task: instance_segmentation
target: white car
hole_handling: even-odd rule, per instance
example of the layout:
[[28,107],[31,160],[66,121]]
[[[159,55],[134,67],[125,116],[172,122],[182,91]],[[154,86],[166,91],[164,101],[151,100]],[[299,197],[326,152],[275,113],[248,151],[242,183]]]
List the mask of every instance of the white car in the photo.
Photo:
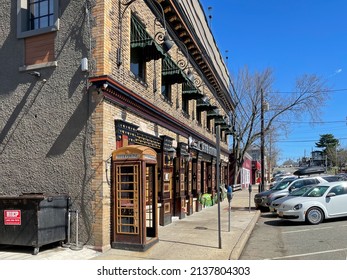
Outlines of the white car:
[[301,196],[284,201],[278,208],[278,216],[283,219],[302,222],[305,221],[310,224],[318,224],[325,219],[347,216],[347,181],[337,181],[339,182],[323,183],[311,188]]
[[270,212],[277,213],[277,210],[280,205],[286,201],[286,200],[295,198],[301,196],[309,190],[309,189],[313,187],[310,184],[309,186],[305,186],[301,188],[297,189],[296,189],[288,195],[283,197],[281,197],[272,201],[270,206],[269,207]]

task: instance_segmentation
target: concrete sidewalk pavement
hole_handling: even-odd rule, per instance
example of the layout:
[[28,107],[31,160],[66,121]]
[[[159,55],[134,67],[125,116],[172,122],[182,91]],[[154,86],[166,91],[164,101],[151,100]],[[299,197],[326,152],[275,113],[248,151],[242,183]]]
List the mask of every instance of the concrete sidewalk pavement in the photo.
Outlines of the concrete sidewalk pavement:
[[238,259],[260,215],[260,211],[255,211],[254,206],[253,197],[255,193],[253,191],[250,198],[248,190],[243,190],[235,191],[231,204],[230,219],[230,233],[229,230],[229,207],[227,199],[221,202],[220,207],[221,233],[221,248],[219,248],[218,215],[218,205],[206,208],[183,219],[174,219],[172,223],[164,227],[159,226],[159,242],[145,252],[140,252],[115,249],[110,249],[103,253],[94,251],[86,246],[81,250],[72,250],[68,248],[58,247],[47,249],[43,249],[36,255],[32,255],[32,249],[29,248],[24,252],[13,247],[0,248],[0,260],[68,260],[176,260],[234,260]]
[[260,211],[255,211],[253,199],[254,193],[251,194],[251,209],[249,212],[249,194],[248,190],[243,190],[239,191],[235,191],[231,204],[230,233],[229,230],[229,206],[226,198],[220,205],[221,227],[221,250],[219,246],[218,217],[218,204],[212,206],[185,218],[180,220],[176,220],[172,223],[164,227],[159,227],[159,242],[145,252],[138,252],[115,249],[110,250],[93,258],[95,260],[138,260],[142,259],[153,260],[219,260],[238,259],[260,215]]

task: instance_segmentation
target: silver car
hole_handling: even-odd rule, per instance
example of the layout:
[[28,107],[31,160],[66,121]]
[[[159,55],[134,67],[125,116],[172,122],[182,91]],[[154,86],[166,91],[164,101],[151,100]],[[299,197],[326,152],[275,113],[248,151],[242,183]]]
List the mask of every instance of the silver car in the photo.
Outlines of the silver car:
[[339,182],[327,183],[323,183],[311,188],[305,193],[302,196],[284,201],[278,208],[278,216],[283,219],[301,222],[305,221],[310,224],[318,224],[325,219],[347,216],[347,181],[337,181]]

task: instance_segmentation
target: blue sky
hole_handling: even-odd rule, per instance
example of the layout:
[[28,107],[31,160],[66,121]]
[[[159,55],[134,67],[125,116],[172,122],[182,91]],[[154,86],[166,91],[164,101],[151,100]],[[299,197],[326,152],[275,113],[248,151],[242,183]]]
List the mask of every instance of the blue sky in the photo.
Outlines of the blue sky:
[[[311,151],[315,149],[315,144],[322,134],[330,133],[340,140],[341,147],[347,148],[347,5],[347,0],[238,0],[200,0],[206,14],[219,49],[223,57],[228,56],[227,64],[230,73],[236,77],[238,70],[246,65],[252,70],[260,71],[269,67],[273,69],[275,80],[273,88],[282,92],[293,91],[296,79],[304,74],[315,74],[326,80],[329,87],[333,90],[327,103],[322,109],[321,122],[312,126],[309,121],[293,122],[291,130],[287,136],[283,135],[278,139],[277,146],[281,151],[279,163],[289,159],[297,160],[303,156],[309,156]],[[208,7],[213,7],[209,11]]]

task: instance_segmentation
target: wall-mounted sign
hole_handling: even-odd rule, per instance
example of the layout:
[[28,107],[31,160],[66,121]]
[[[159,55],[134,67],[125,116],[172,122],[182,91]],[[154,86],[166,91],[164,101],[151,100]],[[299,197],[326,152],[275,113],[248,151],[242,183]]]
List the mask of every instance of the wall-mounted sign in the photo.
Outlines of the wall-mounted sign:
[[4,225],[21,225],[21,210],[4,210]]
[[136,159],[140,158],[140,155],[138,154],[118,154],[117,156],[116,154],[116,159]]
[[194,138],[190,137],[189,136],[188,143],[189,147],[192,148],[196,149],[205,153],[209,155],[215,156],[217,155],[217,151],[215,147],[213,147],[202,141],[195,140]]

